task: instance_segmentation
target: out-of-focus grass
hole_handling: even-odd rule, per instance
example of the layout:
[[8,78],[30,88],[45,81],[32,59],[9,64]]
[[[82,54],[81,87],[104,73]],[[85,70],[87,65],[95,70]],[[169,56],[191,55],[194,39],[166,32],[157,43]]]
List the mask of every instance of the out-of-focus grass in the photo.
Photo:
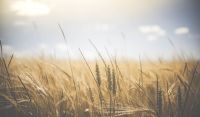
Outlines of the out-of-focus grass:
[[43,59],[29,59],[5,58],[1,57],[0,64],[0,116],[5,117],[68,117],[72,116],[78,117],[99,116],[103,117],[107,116],[114,117],[114,116],[147,117],[155,116],[162,117],[198,117],[199,113],[200,103],[199,99],[200,93],[200,69],[198,66],[198,61],[156,61],[152,62],[148,61],[136,62],[138,61],[128,61],[122,60],[118,61],[114,60],[110,61],[105,61],[106,65],[100,61],[70,61],[71,66],[67,60]]

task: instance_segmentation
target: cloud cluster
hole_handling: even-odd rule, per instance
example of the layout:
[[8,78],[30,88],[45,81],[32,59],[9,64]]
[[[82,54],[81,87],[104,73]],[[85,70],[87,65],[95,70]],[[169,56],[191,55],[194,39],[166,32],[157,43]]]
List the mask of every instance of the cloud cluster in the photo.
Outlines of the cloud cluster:
[[180,27],[176,29],[175,29],[174,33],[177,35],[181,35],[188,34],[190,31],[188,27]]
[[[166,34],[167,31],[162,28],[158,25],[143,25],[145,26],[140,26],[139,29],[140,32],[145,35],[147,39],[151,41],[159,39],[165,36],[166,36],[167,32]],[[176,35],[182,35],[189,34],[190,32],[189,28],[184,26],[180,27],[178,27],[175,29],[173,33]]]
[[166,35],[166,31],[163,29],[158,25],[143,25],[145,26],[140,26],[139,29],[140,32],[146,35],[147,39],[151,41],[153,40],[157,40],[157,39],[162,37]]
[[61,58],[66,57],[67,53],[67,49],[68,49],[65,43],[55,43],[55,45],[51,46],[47,44],[43,43],[40,43],[37,48],[38,48],[36,53],[42,53],[44,55],[50,56],[48,55],[53,56],[55,56]]
[[13,54],[18,57],[32,57],[32,55],[42,55],[40,54],[47,56],[51,56],[56,55],[58,57],[63,58],[61,57],[66,57],[67,47],[65,44],[66,43],[56,43],[55,46],[51,46],[43,43],[41,43],[37,45],[35,50],[30,49],[24,50],[16,50],[13,46],[9,45],[2,45],[3,51],[3,52],[5,55],[9,55]]
[[37,1],[27,0],[25,1],[18,1],[14,2],[11,6],[11,10],[15,12],[16,12],[17,15],[24,16],[39,16],[48,14],[50,11],[49,7],[47,5]]

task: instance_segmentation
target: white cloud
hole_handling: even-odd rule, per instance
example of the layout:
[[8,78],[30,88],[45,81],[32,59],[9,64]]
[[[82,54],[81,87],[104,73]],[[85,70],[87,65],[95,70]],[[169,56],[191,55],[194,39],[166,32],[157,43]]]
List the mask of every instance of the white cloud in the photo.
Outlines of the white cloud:
[[47,5],[37,1],[27,0],[25,1],[20,1],[14,2],[11,6],[11,10],[15,12],[16,12],[17,15],[26,16],[34,16],[45,15],[49,13],[50,11],[49,7]]
[[145,34],[155,34],[161,36],[165,36],[166,35],[166,31],[159,26],[157,25],[148,25],[146,26],[140,26],[139,28],[140,32],[144,33]]
[[174,33],[178,35],[188,34],[190,32],[188,27],[180,27],[176,29],[175,29]]
[[139,27],[139,31],[145,35],[146,35],[147,39],[150,41],[156,40],[166,35],[166,31],[163,29],[158,25],[144,25],[146,26],[141,26]]

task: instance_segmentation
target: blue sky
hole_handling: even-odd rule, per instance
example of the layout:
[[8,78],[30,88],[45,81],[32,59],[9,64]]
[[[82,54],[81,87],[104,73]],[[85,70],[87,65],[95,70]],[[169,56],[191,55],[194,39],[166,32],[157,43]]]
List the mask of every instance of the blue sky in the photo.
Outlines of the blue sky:
[[[178,53],[190,57],[200,58],[200,22],[200,9],[198,0],[119,0],[3,0],[0,4],[0,39],[3,43],[4,49],[7,53],[15,53],[16,56],[31,56],[40,55],[41,53],[58,57],[66,57],[66,50],[69,49],[71,58],[79,58],[80,54],[77,48],[80,48],[88,59],[92,59],[97,57],[97,54],[92,46],[87,39],[91,39],[103,55],[106,55],[106,48],[112,56],[124,57],[137,59],[139,55],[143,58],[148,58],[152,59],[159,58],[172,58]],[[67,47],[63,40],[61,31],[59,30],[58,23],[61,25],[68,42]],[[176,48],[173,48],[168,39],[172,41]]]

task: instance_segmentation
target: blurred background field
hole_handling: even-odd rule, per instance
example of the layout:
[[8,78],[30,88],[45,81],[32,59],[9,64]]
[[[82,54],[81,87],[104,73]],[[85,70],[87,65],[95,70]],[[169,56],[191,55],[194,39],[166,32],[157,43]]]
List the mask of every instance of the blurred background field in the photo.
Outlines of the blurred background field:
[[141,61],[121,60],[113,59],[105,61],[101,59],[94,61],[87,61],[83,55],[83,60],[61,60],[49,58],[27,58],[25,59],[12,57],[1,57],[0,109],[1,116],[4,117],[61,117],[107,117],[105,116],[112,117],[116,116],[123,117],[175,117],[199,117],[199,113],[200,103],[199,99],[200,93],[200,76],[199,61],[195,60],[149,61]]

